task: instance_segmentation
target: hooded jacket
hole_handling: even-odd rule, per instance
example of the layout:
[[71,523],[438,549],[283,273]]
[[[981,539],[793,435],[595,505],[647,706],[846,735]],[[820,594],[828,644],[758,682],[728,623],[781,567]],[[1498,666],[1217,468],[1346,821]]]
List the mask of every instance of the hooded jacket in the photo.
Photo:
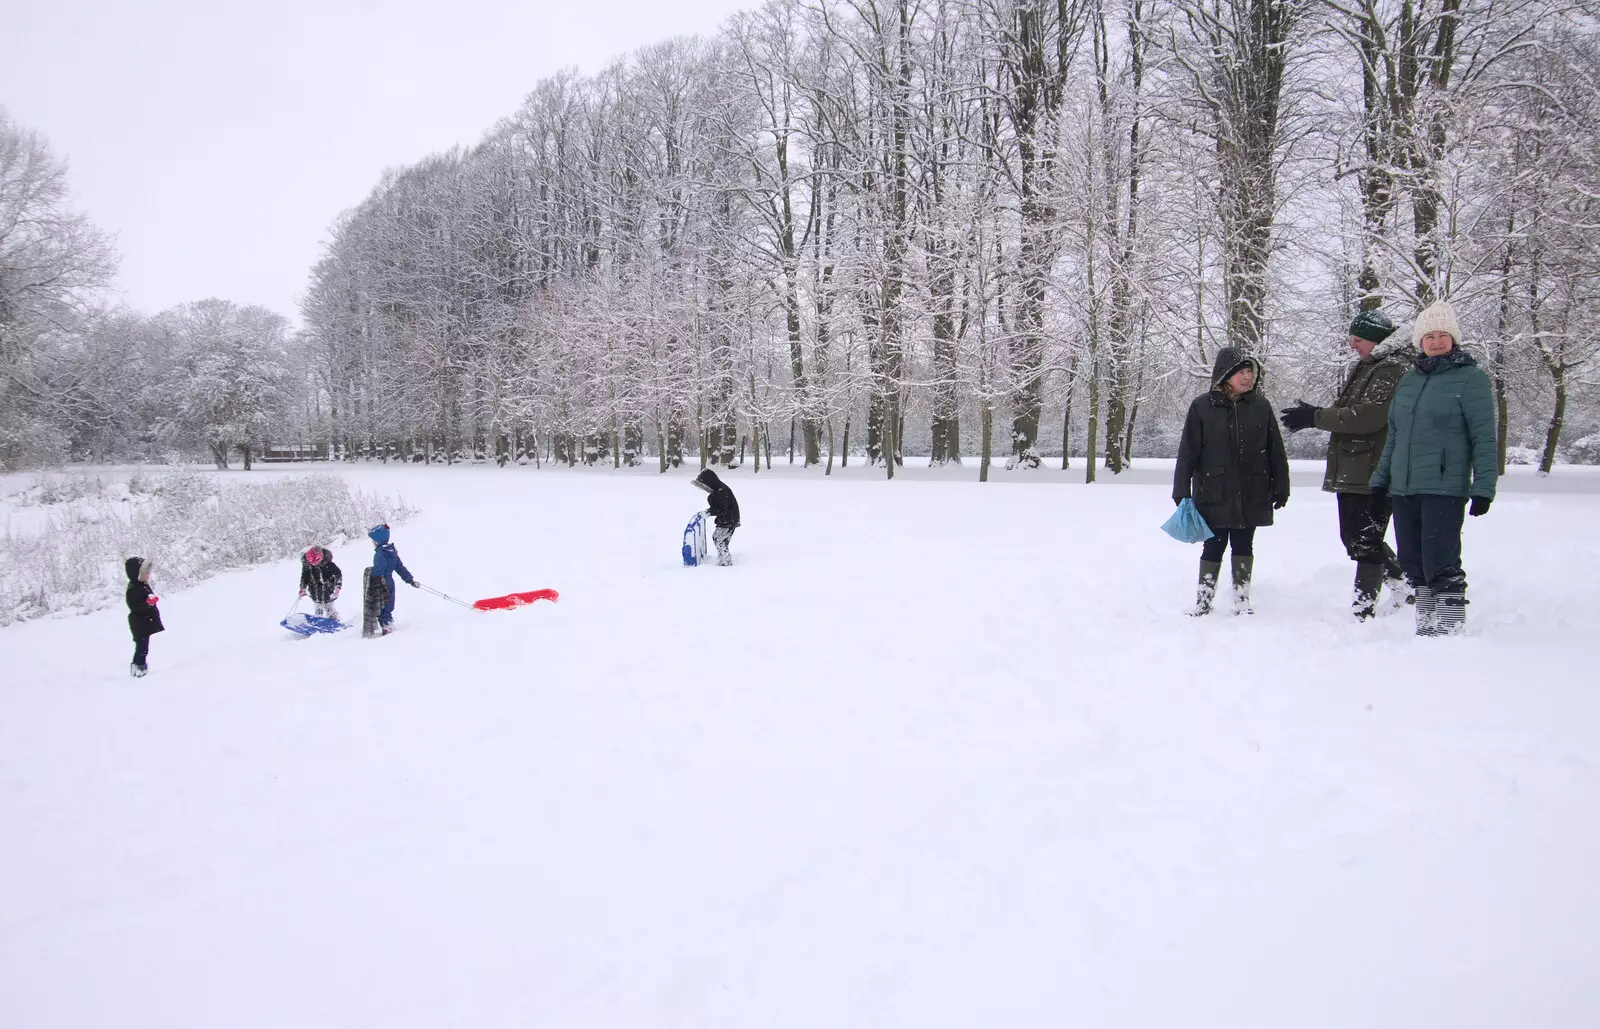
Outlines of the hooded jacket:
[[413,577],[400,558],[394,544],[390,542],[390,533],[388,525],[379,525],[370,530],[368,536],[376,545],[370,573],[373,577],[384,579],[390,591],[390,597],[394,596],[393,578],[396,573],[409,584],[414,584]]
[[736,528],[740,526],[740,510],[736,499],[732,491],[717,475],[713,470],[708,468],[701,471],[693,481],[694,485],[708,494],[708,507],[714,517],[715,525],[720,528]]
[[317,565],[311,565],[303,552],[301,558],[300,588],[316,604],[326,604],[332,601],[342,586],[342,572],[334,560],[331,551],[324,547],[319,547],[321,559]]
[[1261,364],[1237,348],[1228,347],[1219,352],[1214,365],[1210,390],[1193,401],[1186,417],[1174,473],[1173,500],[1191,496],[1199,512],[1212,529],[1245,528],[1273,525],[1273,503],[1287,500],[1290,493],[1288,461],[1274,409],[1257,388],[1236,398],[1228,395],[1223,382],[1242,366],[1254,367],[1259,384]]
[[1497,433],[1494,401],[1490,379],[1460,345],[1438,358],[1419,357],[1401,380],[1389,409],[1387,440],[1370,483],[1372,488],[1386,488],[1392,495],[1405,496],[1419,494],[1494,499],[1498,482]]
[[129,557],[124,565],[128,580],[125,597],[129,612],[128,619],[130,630],[134,636],[147,636],[164,631],[156,597],[148,582],[151,566],[148,560],[138,557]]
[[1313,427],[1330,432],[1323,490],[1338,493],[1366,494],[1370,491],[1369,483],[1386,443],[1389,407],[1400,382],[1410,365],[1411,348],[1407,344],[1409,333],[1397,332],[1375,347],[1370,358],[1361,360],[1350,370],[1333,405],[1317,410]]

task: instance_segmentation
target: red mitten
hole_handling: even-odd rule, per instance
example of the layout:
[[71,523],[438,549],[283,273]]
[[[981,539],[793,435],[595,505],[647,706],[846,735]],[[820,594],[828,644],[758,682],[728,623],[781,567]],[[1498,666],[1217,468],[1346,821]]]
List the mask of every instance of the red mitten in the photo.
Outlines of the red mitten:
[[146,598],[146,603],[151,606],[156,606],[159,602],[160,598],[153,594]]

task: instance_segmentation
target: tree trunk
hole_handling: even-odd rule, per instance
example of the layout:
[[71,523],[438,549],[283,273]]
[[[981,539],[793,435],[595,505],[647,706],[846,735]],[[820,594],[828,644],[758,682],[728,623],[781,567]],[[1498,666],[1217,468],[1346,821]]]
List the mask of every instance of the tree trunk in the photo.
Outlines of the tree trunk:
[[1092,483],[1096,482],[1098,446],[1099,393],[1099,359],[1091,340],[1091,372],[1089,380],[1089,410],[1087,432],[1087,443],[1085,483]]
[[229,467],[228,456],[228,448],[226,443],[216,442],[212,442],[210,446],[217,469],[221,470],[225,470]]
[[944,251],[944,244],[930,244],[930,258],[938,269],[930,284],[934,313],[932,321],[934,382],[932,392],[932,452],[930,462],[932,466],[960,463],[960,441],[959,396],[957,388],[957,358],[956,321],[954,315],[954,266]]
[[1062,442],[1063,453],[1062,458],[1062,470],[1070,470],[1070,437],[1072,406],[1072,394],[1070,384],[1064,403]]
[[1132,465],[1132,450],[1135,424],[1139,408],[1139,403],[1136,399],[1130,409],[1126,426],[1126,434],[1123,446],[1123,462],[1125,468]]
[[1496,401],[1498,433],[1497,438],[1497,465],[1499,474],[1503,475],[1507,472],[1509,429],[1509,418],[1507,386],[1505,376],[1497,371],[1493,381]]
[[1563,425],[1567,398],[1567,383],[1566,368],[1563,363],[1546,364],[1553,377],[1555,389],[1555,406],[1549,423],[1545,445],[1539,467],[1541,473],[1548,474],[1552,471]]
[[985,393],[982,401],[981,416],[981,449],[979,482],[988,482],[992,455],[994,411],[992,399]]

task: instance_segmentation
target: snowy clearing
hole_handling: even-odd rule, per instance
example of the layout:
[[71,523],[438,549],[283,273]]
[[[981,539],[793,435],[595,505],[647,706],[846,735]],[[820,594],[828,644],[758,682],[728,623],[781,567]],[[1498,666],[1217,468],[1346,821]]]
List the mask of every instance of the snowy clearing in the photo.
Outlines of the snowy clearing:
[[[164,596],[147,679],[130,680],[124,612],[44,619],[0,629],[0,1024],[30,1029],[513,1026],[937,1027],[1588,1028],[1600,1023],[1600,696],[1594,680],[1600,476],[1566,469],[1544,481],[1513,472],[1489,516],[1469,521],[1464,549],[1473,602],[1466,639],[1414,639],[1407,610],[1362,627],[1343,614],[1351,574],[1315,464],[1298,464],[1293,502],[1257,539],[1255,617],[1186,618],[1199,551],[1163,537],[1170,464],[1140,460],[1129,484],[971,484],[975,468],[876,482],[879,473],[730,475],[744,513],[732,569],[679,567],[679,533],[699,502],[690,474],[383,467],[331,469],[376,495],[401,495],[420,512],[394,538],[418,579],[461,598],[554,586],[562,601],[502,614],[471,613],[401,586],[394,636],[294,638],[276,625],[295,594],[295,562],[231,572]],[[358,574],[371,548],[334,547],[347,576]]]

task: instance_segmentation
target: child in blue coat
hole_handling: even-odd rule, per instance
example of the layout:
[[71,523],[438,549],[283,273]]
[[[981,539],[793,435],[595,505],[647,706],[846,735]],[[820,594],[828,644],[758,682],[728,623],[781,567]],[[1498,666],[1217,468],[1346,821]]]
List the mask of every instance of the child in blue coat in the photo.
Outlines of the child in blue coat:
[[376,547],[370,572],[371,578],[382,580],[385,596],[378,614],[378,622],[383,635],[391,631],[395,599],[394,577],[396,573],[411,586],[420,587],[421,583],[413,577],[399,556],[395,546],[390,540],[390,527],[386,524],[381,524],[370,529],[368,535]]

